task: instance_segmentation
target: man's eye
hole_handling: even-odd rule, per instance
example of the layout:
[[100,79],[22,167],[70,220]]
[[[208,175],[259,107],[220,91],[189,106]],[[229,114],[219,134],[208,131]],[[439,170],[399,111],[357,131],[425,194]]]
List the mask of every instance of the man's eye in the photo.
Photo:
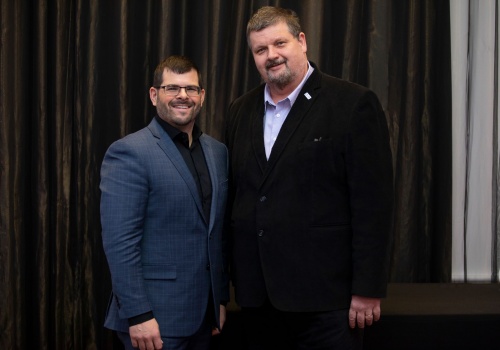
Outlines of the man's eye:
[[187,86],[186,89],[189,92],[194,92],[192,93],[198,92],[198,88],[193,86]]
[[173,92],[178,91],[179,89],[179,87],[177,86],[167,86],[166,89],[166,91]]

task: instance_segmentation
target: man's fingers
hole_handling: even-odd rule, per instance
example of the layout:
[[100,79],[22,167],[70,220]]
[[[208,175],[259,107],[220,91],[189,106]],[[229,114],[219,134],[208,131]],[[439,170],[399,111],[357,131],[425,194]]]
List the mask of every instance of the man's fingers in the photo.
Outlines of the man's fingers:
[[358,312],[356,317],[357,321],[357,324],[358,328],[364,328],[365,324],[365,314],[361,312]]
[[160,339],[155,339],[154,342],[154,348],[155,350],[159,350],[163,348],[163,341]]
[[361,312],[357,312],[351,309],[350,308],[349,315],[349,326],[352,328],[358,327],[359,328],[363,328],[366,326],[370,326],[380,319],[380,312],[376,312],[376,310],[369,310]]
[[131,339],[132,346],[141,350],[159,350],[163,348],[163,342],[160,338],[156,338],[152,340],[150,339],[141,339],[135,340],[137,339]]
[[354,310],[350,309],[349,312],[349,324],[350,328],[355,328],[356,324],[356,312]]
[[374,318],[373,314],[365,314],[365,324],[368,326],[372,325],[373,321],[374,323]]

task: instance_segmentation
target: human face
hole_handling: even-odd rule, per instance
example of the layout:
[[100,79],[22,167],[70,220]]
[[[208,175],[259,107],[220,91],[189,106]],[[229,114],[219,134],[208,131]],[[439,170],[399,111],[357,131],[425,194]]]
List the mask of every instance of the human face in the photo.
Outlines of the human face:
[[287,24],[283,21],[262,30],[250,33],[249,38],[250,46],[256,66],[262,78],[271,88],[275,87],[281,90],[289,87],[292,91],[300,82],[307,71],[307,48],[305,34],[301,32],[297,39],[289,32]]
[[[150,87],[150,98],[157,111],[159,117],[166,122],[184,132],[191,133],[196,117],[201,109],[206,91],[202,88],[199,96],[188,96],[182,87],[176,96],[167,95],[163,88],[158,88]],[[171,85],[186,86],[190,85],[199,86],[198,75],[194,69],[188,72],[181,74],[177,74],[169,70],[165,69],[163,75],[162,86],[167,85]]]

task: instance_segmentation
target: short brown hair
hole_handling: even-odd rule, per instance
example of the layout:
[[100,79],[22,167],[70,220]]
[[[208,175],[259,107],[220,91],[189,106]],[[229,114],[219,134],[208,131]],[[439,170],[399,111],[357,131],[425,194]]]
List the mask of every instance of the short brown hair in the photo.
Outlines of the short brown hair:
[[177,74],[183,74],[188,72],[194,69],[198,75],[199,85],[202,89],[202,79],[201,74],[196,64],[189,58],[185,56],[179,55],[173,55],[168,57],[159,64],[156,68],[154,74],[153,82],[153,86],[157,88],[162,84],[163,78],[163,73],[165,69]]
[[280,22],[284,22],[287,24],[289,31],[295,38],[299,38],[299,34],[302,33],[299,16],[292,10],[278,7],[266,6],[257,10],[248,21],[246,34],[248,46],[250,46],[249,36],[251,32],[259,31]]

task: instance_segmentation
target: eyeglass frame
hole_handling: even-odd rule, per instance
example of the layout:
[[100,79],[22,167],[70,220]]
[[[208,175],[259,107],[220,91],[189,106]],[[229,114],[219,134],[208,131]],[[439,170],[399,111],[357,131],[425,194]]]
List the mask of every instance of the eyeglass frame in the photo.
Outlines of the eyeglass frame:
[[[187,96],[194,97],[200,97],[202,88],[199,86],[193,85],[181,86],[174,84],[168,84],[166,85],[154,87],[157,89],[163,89],[166,95],[173,96],[177,96],[180,92],[183,87],[185,91]],[[171,88],[175,87],[179,89],[178,90],[175,94],[170,93],[170,91],[167,91],[167,87],[171,87]],[[191,94],[195,91],[189,91],[188,88],[196,88],[197,94]]]

